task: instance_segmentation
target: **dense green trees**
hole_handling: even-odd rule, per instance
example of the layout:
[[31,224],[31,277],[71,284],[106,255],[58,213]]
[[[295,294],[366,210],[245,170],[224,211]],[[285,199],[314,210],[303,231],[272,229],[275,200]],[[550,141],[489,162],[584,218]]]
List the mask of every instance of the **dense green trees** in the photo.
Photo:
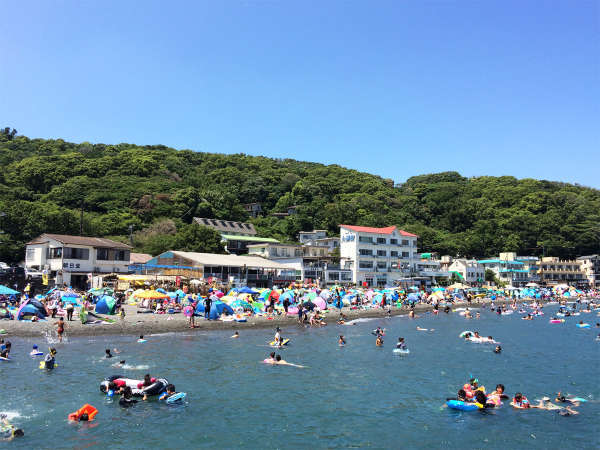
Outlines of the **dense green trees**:
[[[222,251],[217,235],[191,224],[194,216],[235,220],[250,220],[243,207],[243,203],[260,202],[265,216],[251,220],[262,235],[292,242],[299,231],[320,227],[335,235],[341,223],[375,226],[397,225],[420,236],[419,244],[422,249],[455,255],[479,257],[505,251],[566,257],[600,251],[600,191],[568,184],[528,179],[518,180],[512,177],[484,177],[466,178],[455,172],[415,176],[396,187],[391,180],[334,165],[329,166],[286,159],[202,153],[159,146],[112,145],[83,143],[76,144],[58,140],[30,139],[5,128],[0,135],[0,211],[6,214],[0,218],[0,259],[14,262],[23,259],[24,243],[43,232],[79,233],[81,208],[85,234],[128,239],[129,226],[133,226],[135,249],[154,254],[166,249],[202,251]],[[272,212],[285,212],[289,206],[297,206],[297,214],[282,218],[271,216]],[[165,229],[166,217],[173,226]]]

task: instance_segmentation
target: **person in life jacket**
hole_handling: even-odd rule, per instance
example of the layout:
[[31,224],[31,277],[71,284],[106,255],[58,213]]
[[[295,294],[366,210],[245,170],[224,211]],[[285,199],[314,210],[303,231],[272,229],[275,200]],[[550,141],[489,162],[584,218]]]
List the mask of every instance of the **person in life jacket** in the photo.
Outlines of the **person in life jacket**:
[[531,407],[531,406],[527,398],[521,393],[516,393],[511,403],[512,406],[517,408],[526,409]]

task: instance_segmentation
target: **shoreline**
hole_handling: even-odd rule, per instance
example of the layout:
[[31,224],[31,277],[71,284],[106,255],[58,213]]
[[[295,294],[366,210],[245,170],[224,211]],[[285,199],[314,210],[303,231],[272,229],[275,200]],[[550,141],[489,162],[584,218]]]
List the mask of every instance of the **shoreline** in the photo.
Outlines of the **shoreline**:
[[[234,330],[268,328],[288,326],[299,326],[296,316],[277,315],[270,319],[265,316],[252,316],[247,318],[247,322],[225,321],[217,320],[209,321],[197,316],[195,329],[188,326],[188,318],[181,313],[169,315],[145,314],[137,314],[137,306],[126,305],[126,317],[122,321],[119,316],[109,316],[116,321],[112,324],[82,324],[78,317],[70,322],[65,320],[65,337],[95,336],[106,335],[148,335],[175,332],[188,332],[212,330]],[[19,337],[33,337],[46,336],[49,331],[55,337],[58,318],[53,319],[49,318],[46,322],[34,322],[11,320],[0,320],[0,329],[6,330],[7,334],[0,335],[2,338]],[[362,318],[387,318],[387,310],[378,309],[356,310],[345,307],[340,311],[350,320]],[[330,325],[335,323],[338,319],[340,310],[336,308],[328,310],[323,319]],[[416,314],[433,311],[433,306],[428,304],[417,304],[414,309]],[[392,316],[407,315],[411,309],[393,307],[391,311]],[[479,302],[472,302],[470,308],[476,308],[487,306],[493,302],[488,299],[484,299]],[[468,306],[467,301],[452,304],[451,310]],[[495,300],[494,304],[510,304],[513,300]],[[522,303],[527,300],[520,299],[517,303]]]

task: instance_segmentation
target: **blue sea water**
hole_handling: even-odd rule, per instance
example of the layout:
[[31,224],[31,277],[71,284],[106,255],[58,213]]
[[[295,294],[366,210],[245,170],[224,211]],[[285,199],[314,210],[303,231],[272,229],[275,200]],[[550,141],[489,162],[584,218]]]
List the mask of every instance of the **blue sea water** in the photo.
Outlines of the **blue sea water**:
[[[148,343],[136,344],[136,336],[70,338],[68,343],[57,345],[59,366],[53,371],[38,370],[38,362],[28,356],[32,344],[47,345],[41,340],[11,338],[13,361],[0,364],[0,411],[8,413],[13,423],[25,429],[25,437],[0,445],[12,448],[310,448],[362,447],[385,448],[600,448],[600,342],[594,340],[600,329],[579,329],[574,324],[581,319],[594,324],[600,319],[594,313],[568,319],[564,324],[550,325],[550,306],[545,316],[524,322],[517,313],[503,317],[484,310],[480,319],[467,320],[456,314],[424,315],[415,319],[400,317],[362,321],[355,326],[330,325],[320,329],[300,328],[293,322],[283,329],[283,336],[291,338],[290,346],[280,352],[285,360],[308,367],[304,368],[273,366],[260,363],[271,350],[266,343],[272,339],[274,330],[240,328],[240,339],[231,339],[232,331],[196,332],[148,336]],[[507,401],[500,409],[482,412],[462,412],[440,407],[473,374],[489,391],[502,382],[510,396],[520,390],[532,400],[561,391],[589,399],[580,406],[578,416],[564,417],[552,411],[511,409]],[[132,378],[142,378],[145,373],[166,378],[187,394],[186,404],[172,407],[155,400],[139,403],[130,409],[120,409],[117,399],[109,399],[98,391],[99,382],[106,376],[120,373]],[[503,353],[495,354],[491,345],[467,343],[457,337],[462,330],[477,330],[502,342]],[[69,423],[66,416],[87,402],[100,409],[96,420],[90,423]],[[397,337],[404,336],[411,353],[406,358],[392,354]],[[378,326],[387,328],[384,347],[376,347],[371,331]],[[110,361],[103,358],[105,347],[123,351]],[[121,370],[109,367],[119,359],[125,359],[131,369]],[[347,345],[341,348],[336,341],[340,333],[346,337]],[[416,331],[416,325],[436,331]]]

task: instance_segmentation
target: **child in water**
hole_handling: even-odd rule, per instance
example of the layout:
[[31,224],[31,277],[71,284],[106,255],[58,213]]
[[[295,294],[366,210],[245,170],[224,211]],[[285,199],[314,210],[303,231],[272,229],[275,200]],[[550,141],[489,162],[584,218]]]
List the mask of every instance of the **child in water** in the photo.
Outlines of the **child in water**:
[[384,341],[383,340],[383,339],[381,335],[378,335],[376,341],[376,346],[382,346]]
[[234,335],[231,336],[231,338],[239,338],[239,333],[240,332],[236,331],[235,330]]
[[60,317],[58,322],[56,323],[57,327],[57,331],[59,342],[62,342],[62,337],[65,330],[64,318]]
[[44,358],[44,363],[45,363],[44,367],[47,369],[53,369],[55,365],[55,356],[57,352],[55,348],[50,348],[48,353]]
[[346,342],[343,335],[340,335],[338,341],[339,345],[342,346],[346,344]]
[[112,358],[113,356],[110,349],[106,349],[105,352],[105,357],[108,358]]
[[159,396],[159,400],[165,400],[169,398],[171,396],[175,394],[176,394],[175,386],[172,384],[168,384],[165,389],[167,389]]
[[397,349],[406,350],[406,348],[405,339],[402,337],[400,337],[396,346]]
[[123,395],[120,399],[118,404],[122,407],[130,407],[137,403],[137,400],[133,399],[133,397],[132,390],[130,386],[126,386],[123,390]]
[[145,340],[143,335],[140,335],[138,341],[136,342],[141,343],[146,342],[146,340]]

